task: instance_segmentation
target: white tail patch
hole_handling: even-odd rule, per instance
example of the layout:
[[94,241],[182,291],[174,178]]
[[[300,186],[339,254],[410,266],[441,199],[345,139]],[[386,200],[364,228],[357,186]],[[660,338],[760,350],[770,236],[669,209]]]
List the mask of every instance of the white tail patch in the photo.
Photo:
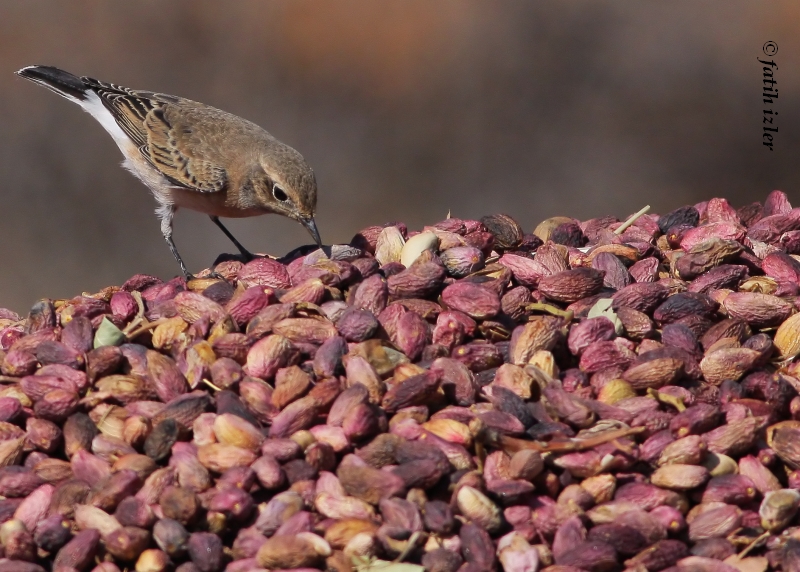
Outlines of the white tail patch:
[[86,95],[86,99],[81,101],[74,98],[69,98],[80,106],[88,113],[93,116],[112,137],[122,152],[127,156],[136,149],[133,143],[120,127],[110,112],[103,104],[99,96],[93,90],[87,90]]
[[[76,102],[88,113],[93,116],[112,137],[125,157],[122,166],[143,182],[152,192],[159,203],[163,205],[171,205],[174,201],[170,192],[170,183],[163,175],[142,157],[138,148],[119,126],[111,113],[103,104],[99,96],[93,90],[87,90],[85,100]],[[163,215],[159,211],[159,217]]]

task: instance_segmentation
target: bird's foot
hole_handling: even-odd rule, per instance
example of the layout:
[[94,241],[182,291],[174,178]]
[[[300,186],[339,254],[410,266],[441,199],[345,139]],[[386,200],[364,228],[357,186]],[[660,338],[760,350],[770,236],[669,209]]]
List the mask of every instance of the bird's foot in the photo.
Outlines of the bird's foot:
[[205,276],[205,278],[212,279],[218,279],[226,281],[228,281],[226,277],[219,273],[215,271],[211,272]]
[[190,281],[199,280],[222,280],[229,281],[226,277],[219,273],[215,271],[210,271],[212,272],[204,273],[201,275],[197,275],[189,273],[185,274],[185,279],[188,284]]

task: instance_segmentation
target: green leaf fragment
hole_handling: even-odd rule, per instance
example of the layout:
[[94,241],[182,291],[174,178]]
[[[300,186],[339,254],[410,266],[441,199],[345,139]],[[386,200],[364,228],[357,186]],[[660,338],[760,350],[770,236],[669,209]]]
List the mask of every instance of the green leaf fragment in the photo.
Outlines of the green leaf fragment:
[[126,337],[124,333],[106,317],[104,317],[99,326],[95,335],[93,347],[97,348],[105,346],[117,346],[121,344],[125,341]]
[[622,322],[612,308],[612,298],[601,298],[591,308],[588,313],[587,318],[604,317],[610,320],[614,324],[615,330],[617,335],[622,335],[624,328]]

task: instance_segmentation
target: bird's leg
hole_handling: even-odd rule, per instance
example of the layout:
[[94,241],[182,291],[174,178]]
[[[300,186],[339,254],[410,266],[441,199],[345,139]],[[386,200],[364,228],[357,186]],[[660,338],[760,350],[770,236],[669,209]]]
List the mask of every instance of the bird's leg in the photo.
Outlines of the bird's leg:
[[174,205],[162,205],[156,210],[161,220],[161,231],[173,255],[179,264],[182,272],[187,281],[193,279],[193,275],[188,270],[179,253],[172,237],[172,223],[176,208]]
[[240,252],[245,259],[246,262],[248,262],[254,258],[254,255],[243,246],[222,223],[217,216],[209,215],[211,220],[219,227],[226,236],[230,239]]
[[187,282],[194,279],[194,275],[189,272],[178,251],[171,235],[172,234],[164,236],[172,253],[175,258],[179,264],[182,272]]

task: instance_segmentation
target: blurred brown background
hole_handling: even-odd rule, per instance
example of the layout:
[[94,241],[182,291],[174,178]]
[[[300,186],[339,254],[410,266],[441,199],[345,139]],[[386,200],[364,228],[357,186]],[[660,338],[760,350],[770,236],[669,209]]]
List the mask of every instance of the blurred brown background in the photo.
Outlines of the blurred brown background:
[[[762,199],[774,188],[784,189],[800,206],[798,34],[800,2],[787,1],[662,1],[396,0],[268,0],[206,1],[0,0],[0,224],[0,304],[24,312],[38,297],[66,297],[120,283],[136,272],[172,278],[179,270],[161,236],[148,190],[119,166],[122,157],[107,133],[78,107],[11,73],[28,64],[46,64],[135,88],[172,93],[207,103],[251,119],[302,152],[316,171],[320,192],[318,223],[326,243],[345,242],[361,227],[399,219],[416,229],[446,216],[475,217],[500,211],[514,215],[528,231],[544,218],[558,214],[584,219],[607,214],[623,217],[649,203],[657,213],[715,196],[726,196],[735,206]],[[232,246],[204,215],[180,211],[174,237],[189,267],[199,271]],[[229,222],[230,229],[252,250],[280,254],[310,240],[304,229],[289,221],[270,216]],[[761,146],[761,46],[770,39],[778,44],[779,131],[773,153]]]

